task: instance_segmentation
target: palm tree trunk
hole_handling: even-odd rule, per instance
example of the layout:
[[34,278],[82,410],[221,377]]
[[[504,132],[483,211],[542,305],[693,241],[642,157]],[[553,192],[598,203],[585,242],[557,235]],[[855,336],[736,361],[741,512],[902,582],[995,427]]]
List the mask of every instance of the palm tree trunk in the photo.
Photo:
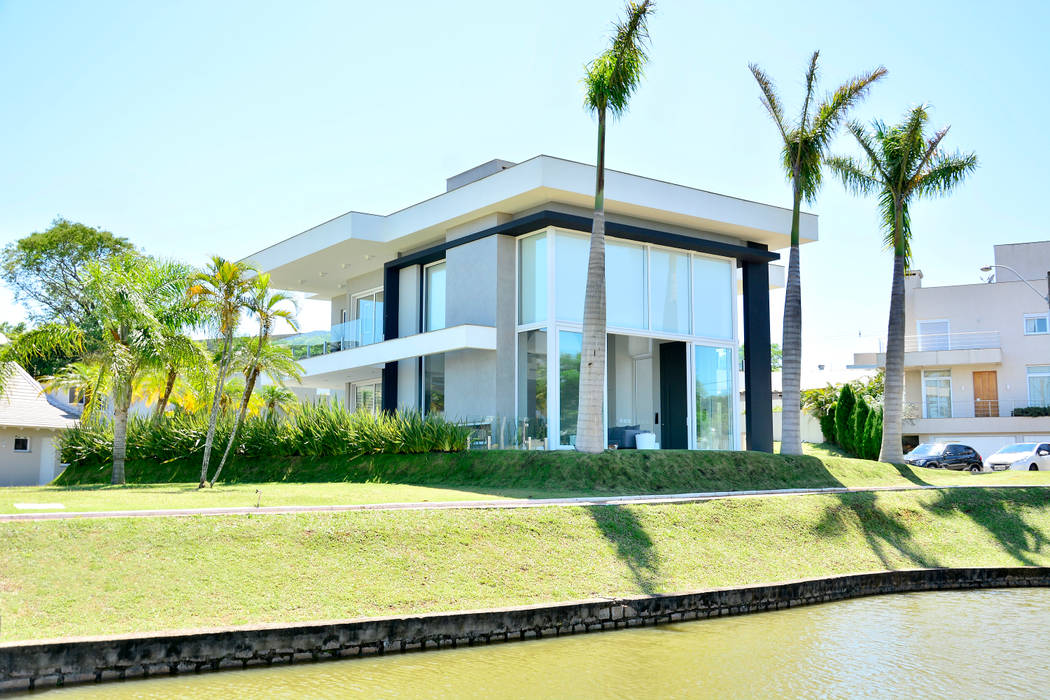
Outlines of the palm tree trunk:
[[177,378],[177,369],[169,369],[167,374],[165,388],[161,396],[155,409],[155,413],[154,418],[158,419],[164,414],[172,392],[174,384]]
[[802,455],[800,428],[801,331],[802,317],[799,248],[799,227],[801,196],[796,177],[794,188],[791,239],[783,321],[782,354],[782,417],[781,454]]
[[259,374],[256,367],[258,360],[257,356],[251,372],[246,384],[241,403],[237,420],[232,430],[230,435],[219,465],[214,476],[209,483],[212,487],[219,478],[240,428],[242,427],[251,396]]
[[579,406],[577,423],[576,450],[587,453],[600,453],[606,446],[603,410],[606,361],[606,314],[604,170],[606,114],[603,108],[598,113],[598,153],[597,158],[595,204],[588,263],[582,333],[582,347],[579,386]]
[[120,379],[115,379],[116,385],[114,389],[113,460],[111,480],[112,485],[122,485],[126,483],[125,470],[127,431],[127,427],[130,399],[132,391],[131,382]]
[[232,330],[224,337],[223,348],[218,377],[209,420],[209,425],[204,448],[199,488],[203,488],[206,484],[211,451],[213,446],[219,409],[226,377],[231,360]]
[[883,432],[879,462],[903,463],[902,434],[904,367],[904,338],[906,325],[905,312],[905,265],[901,209],[898,204],[895,216],[895,251],[887,336],[886,361],[883,407]]

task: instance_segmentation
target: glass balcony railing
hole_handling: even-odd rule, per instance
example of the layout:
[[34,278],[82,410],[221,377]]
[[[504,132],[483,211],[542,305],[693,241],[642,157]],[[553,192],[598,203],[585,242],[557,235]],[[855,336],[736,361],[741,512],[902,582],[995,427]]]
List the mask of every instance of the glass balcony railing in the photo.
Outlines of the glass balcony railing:
[[989,418],[1019,416],[1037,416],[1050,415],[1050,408],[1025,399],[976,399],[968,401],[955,401],[928,399],[925,405],[913,402],[904,403],[904,420],[963,418]]
[[294,359],[299,360],[377,343],[384,341],[384,332],[381,318],[374,322],[370,319],[358,319],[334,325],[327,331],[316,331],[289,336],[279,339],[276,343],[290,348]]

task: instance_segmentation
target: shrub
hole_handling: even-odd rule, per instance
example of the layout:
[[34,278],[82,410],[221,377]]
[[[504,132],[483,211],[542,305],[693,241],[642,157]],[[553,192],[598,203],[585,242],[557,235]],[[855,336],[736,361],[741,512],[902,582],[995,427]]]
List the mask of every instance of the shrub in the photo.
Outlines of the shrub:
[[868,449],[866,427],[867,429],[867,422],[870,411],[869,406],[863,396],[859,396],[854,406],[853,412],[850,418],[850,430],[853,447],[852,451],[853,455],[859,458],[865,458]]
[[867,459],[877,460],[881,451],[882,433],[882,407],[877,407],[870,410],[865,428],[865,454],[861,456]]
[[1050,407],[1046,406],[1030,406],[1013,409],[1012,416],[1017,417],[1043,417],[1050,416]]
[[837,403],[832,402],[828,408],[827,412],[823,414],[819,417],[820,426],[825,442],[833,445],[837,444],[835,429],[835,411]]
[[[423,416],[414,412],[373,415],[365,412],[350,412],[336,404],[305,404],[296,408],[288,418],[277,420],[265,417],[250,417],[245,420],[234,447],[234,455],[245,457],[311,456],[322,457],[441,452],[458,452],[467,449],[471,428],[458,425],[434,414]],[[127,456],[129,460],[145,460],[162,463],[193,456],[202,450],[208,426],[208,416],[201,414],[171,414],[157,420],[133,416],[128,425]],[[64,462],[91,467],[104,467],[111,462],[113,432],[112,421],[96,418],[64,432],[61,453]],[[227,441],[232,425],[232,417],[218,421],[215,443],[221,445]]]
[[852,414],[856,402],[854,393],[850,384],[844,384],[840,392],[835,411],[835,435],[838,445],[846,451],[851,453],[855,451],[852,433]]

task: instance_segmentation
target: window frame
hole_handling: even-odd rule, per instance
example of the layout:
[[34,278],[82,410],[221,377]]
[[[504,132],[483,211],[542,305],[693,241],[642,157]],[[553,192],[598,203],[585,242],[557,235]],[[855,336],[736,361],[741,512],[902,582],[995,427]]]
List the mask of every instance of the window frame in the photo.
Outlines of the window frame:
[[443,315],[444,319],[441,328],[429,328],[429,321],[428,306],[429,298],[429,270],[438,266],[445,266],[445,285],[446,303],[447,301],[447,259],[444,258],[422,266],[420,283],[421,289],[421,322],[420,327],[424,333],[447,328],[447,303]]
[[[1050,365],[1026,365],[1026,388],[1027,402],[1029,407],[1033,407],[1035,405],[1032,400],[1031,385],[1030,380],[1031,382],[1032,377],[1045,377],[1050,379]],[[1047,370],[1033,374],[1031,370],[1037,367],[1043,367]]]
[[[14,435],[12,442],[12,452],[19,454],[25,454],[32,453],[32,439],[30,436],[22,435]],[[26,445],[25,449],[20,449],[16,446],[19,440],[25,440]]]
[[[1023,319],[1023,331],[1025,336],[1044,335],[1050,334],[1050,315],[1047,313],[1025,313]],[[1028,320],[1038,320],[1041,319],[1044,321],[1044,331],[1028,331]]]
[[923,369],[921,377],[922,399],[922,417],[925,419],[931,418],[928,414],[927,391],[927,372],[948,372],[947,376],[949,392],[949,408],[947,416],[939,416],[938,418],[954,418],[954,385],[951,368],[945,368],[941,368]]

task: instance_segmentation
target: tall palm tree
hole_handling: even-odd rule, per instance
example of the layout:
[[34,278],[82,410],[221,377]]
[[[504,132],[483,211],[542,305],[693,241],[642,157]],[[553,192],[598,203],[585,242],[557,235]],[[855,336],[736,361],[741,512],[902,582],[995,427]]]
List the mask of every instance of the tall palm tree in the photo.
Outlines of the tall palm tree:
[[92,303],[92,318],[101,332],[101,345],[84,359],[100,365],[99,383],[108,379],[112,397],[114,443],[111,484],[125,483],[124,465],[125,461],[128,414],[133,397],[134,384],[140,371],[159,356],[165,330],[160,319],[167,310],[184,296],[188,269],[180,264],[156,260],[134,254],[124,254],[88,266],[85,290]]
[[801,409],[800,381],[801,375],[801,287],[799,249],[799,227],[801,203],[813,204],[822,182],[822,166],[828,147],[837,127],[849,109],[863,98],[871,84],[885,75],[887,71],[881,66],[846,83],[818,103],[815,95],[819,50],[812,55],[805,77],[805,93],[798,121],[792,124],[786,121],[782,104],[770,79],[755,63],[748,65],[762,92],[761,100],[775,124],[782,139],[781,161],[792,188],[792,214],[788,274],[785,293],[782,347],[782,383],[783,401],[781,454],[802,454],[800,429]]
[[301,368],[292,357],[291,350],[285,347],[272,345],[271,338],[274,325],[280,319],[285,320],[295,332],[298,328],[296,320],[297,307],[293,298],[286,294],[272,290],[270,286],[270,275],[265,273],[255,277],[248,304],[248,311],[257,317],[259,326],[254,345],[254,351],[244,365],[245,386],[238,415],[215,475],[209,483],[213,485],[218,479],[244,420],[253,391],[260,374],[267,372],[280,381],[286,376],[301,377]]
[[878,120],[874,121],[870,132],[861,124],[852,121],[848,126],[863,151],[863,160],[842,156],[828,158],[828,164],[841,179],[848,190],[861,195],[877,194],[886,247],[893,249],[894,260],[888,324],[883,404],[883,433],[879,461],[897,463],[903,462],[902,438],[905,314],[905,273],[911,261],[911,229],[910,204],[924,197],[947,196],[978,166],[977,154],[945,153],[939,148],[950,127],[944,127],[927,138],[924,130],[929,118],[926,106],[920,105],[911,109],[900,124],[889,126]]
[[199,487],[203,488],[207,483],[209,464],[224,387],[232,359],[233,339],[243,311],[248,307],[252,285],[251,274],[256,271],[254,267],[245,263],[226,260],[220,256],[213,256],[208,266],[191,277],[188,295],[194,306],[206,316],[217,330],[221,340],[217,375],[203,454]]
[[605,206],[604,201],[605,173],[605,139],[607,115],[611,114],[614,118],[626,111],[630,97],[639,85],[648,56],[646,52],[648,41],[647,20],[654,10],[653,0],[627,3],[626,18],[615,26],[611,47],[602,53],[587,66],[584,81],[586,87],[585,106],[598,117],[598,133],[594,213],[589,253],[583,321],[576,450],[596,454],[604,449],[607,442],[603,427],[603,410],[606,356]]

